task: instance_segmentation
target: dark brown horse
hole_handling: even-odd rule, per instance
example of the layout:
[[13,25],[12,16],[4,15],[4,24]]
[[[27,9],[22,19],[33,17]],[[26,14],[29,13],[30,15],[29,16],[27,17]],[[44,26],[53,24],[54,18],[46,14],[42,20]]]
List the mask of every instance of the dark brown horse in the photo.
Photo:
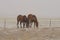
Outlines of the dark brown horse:
[[38,21],[36,16],[31,14],[28,15],[29,23],[29,27],[33,26],[32,25],[33,22],[34,24],[34,28],[36,26],[38,29]]
[[17,17],[17,28],[19,28],[19,25],[18,25],[20,22],[20,26],[22,29],[22,22],[23,24],[23,28],[25,28],[25,24],[27,28],[29,26],[29,22],[28,18],[24,15],[25,16],[19,15]]

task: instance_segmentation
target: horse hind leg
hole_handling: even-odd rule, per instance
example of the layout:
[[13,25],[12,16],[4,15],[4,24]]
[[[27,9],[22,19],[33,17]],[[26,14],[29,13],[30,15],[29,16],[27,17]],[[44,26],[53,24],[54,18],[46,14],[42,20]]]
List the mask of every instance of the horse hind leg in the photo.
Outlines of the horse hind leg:
[[20,22],[20,28],[22,28],[22,22]]
[[17,28],[19,28],[19,24],[18,26],[19,22],[18,20],[17,23]]
[[25,28],[25,23],[23,23],[23,28]]

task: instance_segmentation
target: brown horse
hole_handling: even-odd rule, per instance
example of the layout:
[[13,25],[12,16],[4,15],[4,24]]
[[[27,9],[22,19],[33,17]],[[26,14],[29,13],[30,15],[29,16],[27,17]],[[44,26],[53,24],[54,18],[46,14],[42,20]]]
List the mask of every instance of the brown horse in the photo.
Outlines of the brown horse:
[[29,27],[33,26],[32,25],[32,23],[34,23],[34,27],[35,29],[35,25],[38,29],[38,24],[37,17],[34,15],[30,14],[28,15],[29,23]]
[[24,15],[25,16],[19,15],[17,17],[17,28],[19,28],[18,24],[20,23],[20,27],[22,28],[22,22],[23,24],[23,28],[25,28],[25,24],[27,28],[29,26],[29,22],[28,18]]

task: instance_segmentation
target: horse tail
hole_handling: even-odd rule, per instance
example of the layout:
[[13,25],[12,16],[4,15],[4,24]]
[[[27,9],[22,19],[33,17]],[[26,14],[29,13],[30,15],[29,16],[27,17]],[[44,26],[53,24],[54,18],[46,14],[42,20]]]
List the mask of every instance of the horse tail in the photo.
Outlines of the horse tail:
[[38,22],[36,22],[36,26],[38,29]]

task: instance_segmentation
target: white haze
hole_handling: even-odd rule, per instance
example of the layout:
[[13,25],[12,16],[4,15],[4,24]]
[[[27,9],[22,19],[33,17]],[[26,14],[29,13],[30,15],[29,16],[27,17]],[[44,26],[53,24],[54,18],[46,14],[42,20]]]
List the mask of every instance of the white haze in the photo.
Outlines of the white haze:
[[24,15],[28,15],[30,13],[34,14],[39,17],[42,18],[60,18],[60,0],[0,0],[0,17],[11,17],[15,18],[18,17],[16,16],[20,14]]

